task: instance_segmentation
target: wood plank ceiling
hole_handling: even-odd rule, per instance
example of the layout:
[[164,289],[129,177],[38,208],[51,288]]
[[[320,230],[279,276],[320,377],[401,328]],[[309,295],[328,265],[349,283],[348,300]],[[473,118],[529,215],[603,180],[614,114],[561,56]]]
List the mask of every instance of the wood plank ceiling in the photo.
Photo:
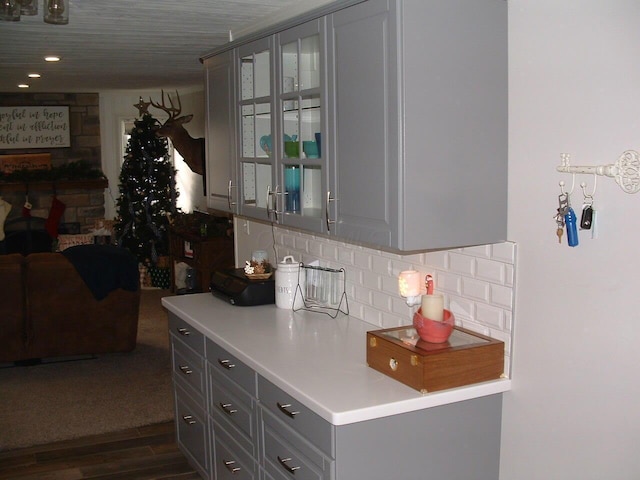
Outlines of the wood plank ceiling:
[[[272,15],[303,0],[71,0],[68,25],[49,25],[42,21],[42,1],[37,16],[23,16],[19,22],[0,22],[0,36],[3,47],[0,51],[0,92],[95,92],[107,90],[154,89],[164,87],[185,87],[202,85],[202,66],[199,61],[201,55],[228,41],[229,33]],[[43,56],[53,54],[63,57],[61,61],[53,64],[43,62]],[[38,72],[43,76],[35,80],[27,79],[27,73]],[[30,89],[18,89],[18,83],[29,83]]]

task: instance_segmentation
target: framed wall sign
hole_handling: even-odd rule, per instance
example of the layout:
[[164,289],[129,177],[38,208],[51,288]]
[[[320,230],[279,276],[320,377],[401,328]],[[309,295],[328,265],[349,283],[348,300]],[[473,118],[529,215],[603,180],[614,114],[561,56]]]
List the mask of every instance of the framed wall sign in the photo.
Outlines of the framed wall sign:
[[51,148],[57,148],[70,147],[69,106],[14,106],[12,107],[0,107],[0,149]]

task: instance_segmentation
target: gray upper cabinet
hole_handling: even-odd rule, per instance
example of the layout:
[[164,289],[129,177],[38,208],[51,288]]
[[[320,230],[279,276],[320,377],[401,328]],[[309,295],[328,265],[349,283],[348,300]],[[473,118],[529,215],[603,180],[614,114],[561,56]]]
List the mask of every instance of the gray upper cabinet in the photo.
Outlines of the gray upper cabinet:
[[237,164],[239,180],[239,214],[263,220],[270,220],[272,194],[277,184],[275,174],[275,161],[277,153],[271,140],[274,135],[274,113],[275,99],[273,95],[274,76],[273,55],[273,37],[267,37],[239,47],[235,49],[236,95],[232,102],[236,105],[237,118],[236,129],[238,133],[237,148]]
[[337,236],[358,242],[407,251],[491,243],[506,240],[507,207],[507,3],[503,0],[370,0],[334,13],[329,20],[329,90],[333,107],[328,134],[332,155],[330,220]]
[[277,35],[276,77],[278,118],[276,130],[282,133],[278,138],[280,145],[277,176],[282,194],[277,196],[276,215],[278,223],[321,233],[325,233],[327,177],[327,157],[322,150],[323,134],[326,130],[326,89],[325,18],[319,18],[286,30]]
[[[347,0],[335,2],[304,15],[211,54],[204,61],[234,52],[235,90],[227,89],[236,111],[228,114],[235,144],[218,148],[230,152],[236,161],[238,213],[363,244],[400,251],[448,248],[498,242],[506,240],[507,214],[507,6],[506,0]],[[209,159],[210,170],[220,168]]]
[[233,52],[228,51],[204,61],[206,79],[207,125],[206,147],[207,157],[206,179],[207,185],[207,204],[209,208],[237,214],[237,184],[235,168],[235,131],[233,127],[235,122],[234,105],[233,101],[235,80],[234,75]]

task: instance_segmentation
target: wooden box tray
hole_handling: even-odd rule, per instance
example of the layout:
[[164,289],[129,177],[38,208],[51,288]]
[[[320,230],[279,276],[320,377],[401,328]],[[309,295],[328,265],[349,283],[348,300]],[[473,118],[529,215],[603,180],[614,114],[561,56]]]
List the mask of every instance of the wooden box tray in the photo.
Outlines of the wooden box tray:
[[461,327],[455,327],[448,342],[439,344],[429,343],[421,340],[413,326],[400,327],[367,332],[367,362],[370,367],[424,393],[426,393],[502,378],[504,363],[504,343]]

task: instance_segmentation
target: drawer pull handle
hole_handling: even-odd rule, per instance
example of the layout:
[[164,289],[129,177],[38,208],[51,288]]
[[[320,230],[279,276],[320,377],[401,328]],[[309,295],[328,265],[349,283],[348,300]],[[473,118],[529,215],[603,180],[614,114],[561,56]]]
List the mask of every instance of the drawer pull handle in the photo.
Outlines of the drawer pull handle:
[[235,364],[231,363],[231,361],[227,359],[221,360],[223,359],[218,359],[218,363],[223,367],[228,370],[229,370],[235,367]]
[[178,333],[184,336],[188,336],[192,333],[189,330],[183,327],[181,328],[177,328]]
[[233,466],[236,462],[232,460],[225,460],[223,459],[224,466],[233,474],[237,473],[237,472],[241,471],[241,467],[235,467]]
[[289,404],[282,404],[279,402],[277,402],[277,406],[279,410],[291,418],[294,418],[297,414],[301,413],[298,411],[293,411],[288,409],[293,405]]
[[189,366],[185,365],[180,365],[182,366],[179,366],[180,371],[186,375],[189,375],[193,373]]
[[279,456],[277,456],[277,459],[282,466],[291,474],[295,474],[295,471],[300,469],[302,467],[298,466],[291,466],[287,465],[287,462],[289,462],[293,459],[289,457],[287,458],[282,458]]
[[237,412],[239,410],[231,408],[234,406],[230,403],[224,403],[220,402],[219,405],[220,407],[226,414],[231,415]]
[[193,416],[191,415],[183,415],[182,418],[184,422],[188,425],[193,425],[197,423],[193,418]]

